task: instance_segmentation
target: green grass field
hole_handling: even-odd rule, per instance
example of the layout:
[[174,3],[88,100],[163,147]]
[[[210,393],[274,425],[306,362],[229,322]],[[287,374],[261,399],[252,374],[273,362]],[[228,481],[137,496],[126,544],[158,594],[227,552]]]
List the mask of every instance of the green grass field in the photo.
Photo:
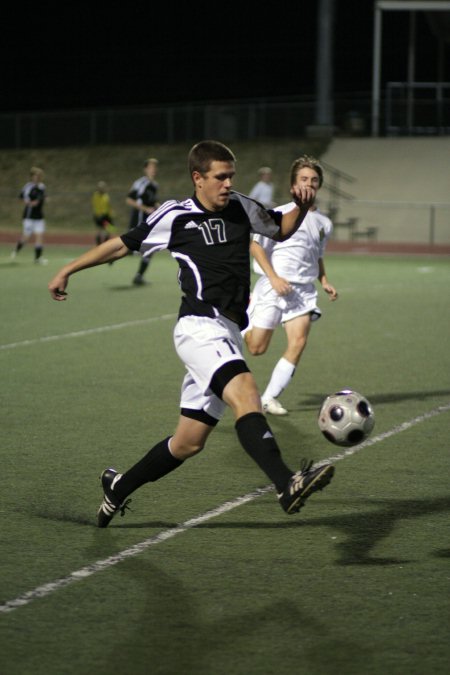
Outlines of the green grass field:
[[[291,387],[280,397],[290,416],[268,419],[288,462],[295,470],[304,456],[316,461],[334,458],[337,472],[329,488],[310,499],[300,514],[286,517],[265,477],[238,445],[231,414],[227,412],[204,452],[158,483],[145,486],[132,497],[131,510],[105,530],[95,528],[95,514],[102,495],[98,475],[109,464],[125,470],[157,441],[171,433],[177,420],[179,389],[184,370],[171,343],[179,299],[175,264],[166,253],[153,258],[146,288],[130,285],[139,260],[131,256],[115,264],[88,270],[72,278],[66,304],[52,301],[45,287],[58,268],[81,249],[47,246],[48,267],[34,266],[30,246],[12,263],[5,247],[0,251],[1,495],[1,632],[0,669],[3,675],[105,675],[112,672],[141,675],[448,675],[450,658],[449,625],[450,569],[449,520],[450,320],[447,297],[450,284],[449,259],[328,255],[327,274],[341,294],[337,304],[320,297],[323,318],[312,328],[310,342]],[[317,411],[325,395],[346,386],[363,392],[375,406],[376,424],[369,443],[346,451],[326,441],[317,428]],[[285,343],[281,328],[265,356],[247,358],[261,389]]]

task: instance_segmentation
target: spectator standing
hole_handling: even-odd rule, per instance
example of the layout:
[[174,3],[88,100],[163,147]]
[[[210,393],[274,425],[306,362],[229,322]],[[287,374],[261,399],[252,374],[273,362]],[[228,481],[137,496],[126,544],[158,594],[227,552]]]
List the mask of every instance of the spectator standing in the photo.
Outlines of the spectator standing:
[[273,176],[272,169],[267,166],[259,168],[258,172],[259,180],[253,187],[249,194],[250,197],[256,200],[267,208],[273,208],[275,204],[273,200],[274,191]]

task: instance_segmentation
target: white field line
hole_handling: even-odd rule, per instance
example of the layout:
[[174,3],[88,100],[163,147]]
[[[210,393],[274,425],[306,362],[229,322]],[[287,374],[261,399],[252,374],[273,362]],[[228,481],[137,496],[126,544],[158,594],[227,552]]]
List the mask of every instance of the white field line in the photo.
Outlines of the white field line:
[[109,325],[57,335],[46,336],[39,338],[12,343],[0,345],[0,351],[39,344],[71,338],[83,337],[88,335],[117,330],[134,326],[144,325],[156,322],[162,320],[174,319],[177,315],[175,314],[166,314],[159,316],[145,319],[129,321],[121,323]]
[[[218,507],[186,521],[181,524],[140,542],[110,557],[95,562],[54,581],[39,586],[15,598],[0,605],[0,613],[7,613],[30,603],[35,599],[47,596],[60,589],[74,582],[83,580],[102,570],[108,569],[117,564],[173,537],[249,502],[273,490],[274,486],[270,485],[224,503]],[[450,402],[401,424],[360,444],[328,458],[326,461],[338,462],[361,450],[407,430],[418,424],[450,410]],[[318,462],[316,466],[320,465],[326,462]]]

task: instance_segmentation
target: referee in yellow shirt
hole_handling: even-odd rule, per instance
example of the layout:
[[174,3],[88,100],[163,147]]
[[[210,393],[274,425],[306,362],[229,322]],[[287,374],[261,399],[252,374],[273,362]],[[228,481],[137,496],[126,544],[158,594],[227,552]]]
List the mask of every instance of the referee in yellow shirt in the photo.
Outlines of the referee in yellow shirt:
[[113,212],[110,201],[110,197],[107,191],[107,184],[103,181],[98,181],[97,188],[93,193],[91,202],[92,204],[93,217],[96,227],[96,234],[95,241],[97,245],[99,245],[110,238],[111,234],[115,233],[115,228],[113,224]]

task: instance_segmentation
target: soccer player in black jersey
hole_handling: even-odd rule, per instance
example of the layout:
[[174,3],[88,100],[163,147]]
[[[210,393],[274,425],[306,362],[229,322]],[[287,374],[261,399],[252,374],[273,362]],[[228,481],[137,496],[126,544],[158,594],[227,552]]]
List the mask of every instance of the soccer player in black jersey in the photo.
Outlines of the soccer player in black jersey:
[[202,141],[194,146],[189,153],[189,171],[194,184],[194,195],[182,202],[173,200],[164,203],[142,223],[122,236],[114,238],[87,252],[63,267],[49,283],[48,288],[54,300],[65,300],[69,277],[80,270],[124,257],[132,250],[138,250],[144,257],[166,248],[178,262],[182,299],[174,334],[175,349],[188,370],[182,385],[179,421],[174,433],[154,445],[145,456],[123,474],[109,467],[101,475],[104,496],[97,513],[97,526],[106,527],[118,511],[123,514],[131,494],[143,484],[160,479],[203,449],[210,434],[228,406],[233,410],[237,436],[243,448],[275,485],[280,505],[289,514],[297,512],[309,496],[329,483],[335,468],[330,464],[315,467],[305,461],[300,471],[294,472],[285,463],[273,434],[262,411],[260,395],[253,377],[243,357],[241,331],[246,327],[250,285],[250,267],[249,248],[251,232],[256,232],[281,241],[292,235],[301,224],[314,200],[314,189],[309,186],[294,186],[291,193],[297,208],[283,214],[266,209],[257,202],[231,190],[235,171],[235,158],[231,150],[218,141]]
[[[126,197],[126,204],[131,207],[129,230],[135,227],[144,220],[159,206],[158,195],[159,186],[155,179],[159,163],[156,158],[148,158],[144,163],[144,175],[142,176],[133,183]],[[150,257],[143,257],[140,262],[138,270],[133,279],[133,284],[139,286],[145,283],[144,275],[150,263]]]
[[44,174],[43,170],[37,166],[30,169],[30,181],[25,184],[20,193],[19,198],[23,201],[24,205],[22,225],[22,234],[11,254],[11,258],[15,258],[19,252],[24,246],[31,236],[34,236],[34,261],[38,264],[46,264],[47,260],[42,255],[44,243],[45,223],[43,209],[46,196],[45,192],[46,188],[43,182]]

